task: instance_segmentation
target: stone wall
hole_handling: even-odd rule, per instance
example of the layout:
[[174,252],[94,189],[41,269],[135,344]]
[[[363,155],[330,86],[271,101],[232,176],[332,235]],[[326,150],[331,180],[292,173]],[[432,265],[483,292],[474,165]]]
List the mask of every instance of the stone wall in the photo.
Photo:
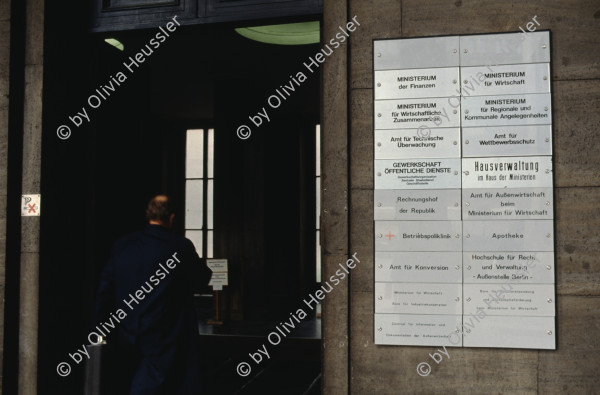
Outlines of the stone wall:
[[[39,194],[41,179],[42,114],[44,34],[44,0],[26,0],[24,88],[23,119],[22,189],[22,194]],[[37,377],[38,367],[38,337],[39,277],[40,216],[35,216],[21,217],[21,242],[19,299],[20,303],[19,316],[19,377],[18,381],[19,395],[37,395],[37,380],[32,380],[32,377]]]
[[[9,120],[9,85],[11,22],[11,0],[0,0],[0,313],[0,356],[4,356],[4,314],[5,308],[4,304],[5,286],[6,250],[7,197],[8,161],[8,142]],[[2,380],[3,358],[0,358],[0,395],[2,391]]]
[[[422,393],[426,394],[459,393],[594,393],[600,388],[600,311],[600,172],[600,111],[600,0],[565,1],[391,0],[327,0],[325,4],[323,40],[327,39],[332,31],[356,15],[361,25],[351,38],[348,49],[337,53],[325,65],[323,79],[323,189],[323,206],[324,252],[324,277],[347,254],[357,252],[361,263],[353,270],[348,290],[340,289],[326,299],[324,305],[324,393]],[[416,366],[435,351],[435,347],[378,346],[373,344],[374,268],[373,212],[372,39],[517,31],[535,16],[541,25],[539,29],[551,29],[556,239],[557,351],[505,349],[450,348],[450,359],[434,366],[428,378],[417,375]],[[347,216],[339,204],[348,200],[349,211]],[[341,131],[347,123],[350,133]],[[333,188],[336,199],[329,197]],[[347,182],[349,194],[345,196]]]

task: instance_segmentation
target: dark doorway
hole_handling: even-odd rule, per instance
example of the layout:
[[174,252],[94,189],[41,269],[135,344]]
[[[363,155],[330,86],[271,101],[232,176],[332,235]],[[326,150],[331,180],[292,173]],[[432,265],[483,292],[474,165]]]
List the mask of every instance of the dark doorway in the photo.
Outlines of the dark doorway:
[[[109,255],[111,246],[119,236],[144,226],[144,205],[153,194],[169,193],[178,207],[176,232],[184,233],[186,129],[214,129],[214,257],[229,259],[229,284],[223,292],[220,306],[227,324],[220,328],[207,330],[203,336],[208,365],[219,380],[232,378],[236,370],[230,368],[241,354],[252,352],[280,320],[289,316],[316,285],[315,254],[315,127],[319,122],[319,72],[308,73],[302,64],[318,50],[318,45],[280,46],[256,43],[238,35],[230,25],[180,28],[89,115],[90,120],[73,129],[69,140],[59,140],[53,131],[88,104],[88,97],[124,69],[123,63],[141,49],[155,33],[154,29],[98,35],[83,33],[66,46],[62,41],[66,28],[57,22],[65,18],[49,5],[44,106],[43,186],[45,213],[42,223],[42,252],[40,260],[40,393],[80,394],[82,389],[83,365],[75,366],[69,378],[59,378],[55,366],[85,341],[90,329],[89,317],[99,274]],[[292,373],[299,364],[308,368],[296,384],[300,393],[314,384],[320,370],[320,322],[311,316],[312,329],[304,329],[277,352],[277,360],[287,362]],[[276,108],[269,107],[268,98],[301,70],[308,78]],[[265,106],[271,119],[257,128],[248,120]],[[253,126],[251,137],[242,141],[235,132],[242,123]],[[263,365],[273,376],[284,377],[281,365]],[[123,52],[103,41],[110,36],[125,45]],[[247,386],[248,382],[234,376],[232,392]],[[251,378],[253,391],[268,385]]]

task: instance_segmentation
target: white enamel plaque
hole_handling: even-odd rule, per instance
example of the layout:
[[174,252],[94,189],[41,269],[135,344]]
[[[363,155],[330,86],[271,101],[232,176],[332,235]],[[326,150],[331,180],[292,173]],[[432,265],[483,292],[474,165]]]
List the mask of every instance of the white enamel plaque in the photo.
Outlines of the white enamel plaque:
[[375,220],[456,220],[460,221],[461,217],[460,202],[461,202],[460,189],[426,190],[420,190],[404,189],[402,190],[375,190],[374,201],[374,214]]
[[552,220],[522,220],[518,221],[510,220],[499,220],[495,221],[462,221],[463,237],[462,249],[465,251],[553,251],[554,245],[554,224]]
[[462,232],[462,221],[376,221],[375,226],[375,251],[462,251],[462,246],[461,234]]
[[548,349],[555,350],[555,317],[523,316],[498,316],[486,315],[485,317],[474,323],[471,328],[465,325],[469,330],[469,333],[464,333],[463,344],[466,347],[486,347],[509,348]]
[[397,99],[406,98],[447,97],[458,94],[459,86],[459,67],[453,67],[451,68],[414,69],[375,71],[376,86],[375,91],[375,99]]
[[394,282],[417,283],[421,282],[442,283],[462,283],[462,254],[459,252],[376,252],[375,256],[377,263],[375,270],[375,281],[380,282]]
[[375,131],[375,159],[418,158],[455,158],[460,157],[460,128],[434,128],[430,129],[424,128],[418,129],[378,130]]
[[420,68],[445,67],[459,66],[459,36],[452,37],[422,38],[383,40],[378,40],[374,41],[374,70],[399,70]]
[[381,313],[425,314],[462,314],[462,286],[458,284],[414,283],[375,283],[375,290],[376,299],[375,304],[375,313]]
[[466,158],[462,160],[462,189],[477,188],[511,188],[552,187],[552,158],[549,156],[528,156],[526,157],[473,158]]
[[[514,64],[541,63],[550,63],[550,36],[548,31],[538,31],[540,32],[526,33],[521,32],[484,35],[469,35],[460,37],[460,67],[471,66]],[[539,23],[535,28],[539,28]]]
[[463,97],[461,106],[462,116],[461,121],[463,127],[487,126],[510,125],[536,125],[551,124],[551,96],[548,92],[543,94],[530,94],[514,95],[492,96],[477,96]]
[[550,77],[549,63],[537,63],[533,64],[499,65],[492,65],[469,67],[461,67],[461,84],[464,96],[477,96],[508,95],[534,93],[550,93]]
[[508,190],[504,188],[502,189],[462,189],[463,215],[463,220],[480,220],[484,219],[488,220],[505,219],[553,219],[553,209],[552,198],[553,192],[552,188],[516,188]]
[[416,98],[414,99],[388,100],[379,100],[375,101],[375,129],[392,129],[413,128],[460,127],[460,115],[457,111],[455,114],[449,103],[447,98]]
[[460,189],[461,180],[460,173],[461,163],[460,159],[444,159],[402,160],[375,160],[375,189]]
[[462,345],[462,339],[456,340],[451,337],[452,333],[462,326],[462,315],[423,315],[401,314],[375,314],[375,336],[377,344],[402,345],[452,346],[458,346]]
[[[374,344],[473,347],[493,347],[555,349],[555,242],[553,166],[552,84],[549,30],[536,32],[391,39],[376,39],[373,43],[373,111],[374,313]],[[538,24],[534,16],[527,26]]]
[[465,252],[463,256],[464,272],[464,278],[463,283],[525,283],[554,284],[554,256],[553,252]]
[[463,291],[465,302],[464,306],[466,311],[473,309],[482,309],[489,315],[530,316],[554,316],[555,311],[554,294],[554,284],[532,284],[500,283],[498,284],[464,284]]
[[485,157],[538,155],[552,155],[551,125],[547,125],[517,126],[466,127],[462,129],[462,148],[464,157]]

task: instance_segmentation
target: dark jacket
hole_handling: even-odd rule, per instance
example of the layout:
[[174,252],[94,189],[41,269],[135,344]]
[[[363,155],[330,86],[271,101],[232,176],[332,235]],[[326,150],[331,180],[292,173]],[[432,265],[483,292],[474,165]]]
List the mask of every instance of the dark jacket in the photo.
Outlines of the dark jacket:
[[[114,244],[110,259],[101,276],[94,316],[96,325],[101,329],[110,329],[109,343],[117,340],[113,332],[118,331],[118,343],[138,354],[131,393],[177,393],[164,387],[175,383],[170,377],[174,374],[181,376],[184,365],[189,369],[190,358],[195,359],[190,353],[196,353],[197,322],[193,306],[193,290],[206,286],[212,273],[198,256],[191,241],[158,225],[148,225],[144,230],[123,237]],[[145,388],[135,391],[136,386]],[[175,380],[181,382],[182,376]],[[150,389],[156,386],[156,392]]]

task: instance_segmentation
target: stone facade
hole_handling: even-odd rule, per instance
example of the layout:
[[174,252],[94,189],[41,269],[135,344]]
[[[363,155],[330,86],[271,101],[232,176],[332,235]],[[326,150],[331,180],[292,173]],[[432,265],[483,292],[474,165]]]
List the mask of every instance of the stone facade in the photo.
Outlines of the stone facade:
[[[339,289],[324,301],[323,373],[324,393],[441,393],[594,393],[600,386],[600,342],[598,335],[600,324],[600,237],[597,230],[600,223],[600,158],[598,154],[600,115],[596,109],[600,107],[600,52],[598,48],[600,5],[599,1],[509,1],[484,2],[473,0],[458,1],[382,0],[327,0],[325,4],[323,38],[356,15],[361,25],[351,38],[349,47],[340,49],[325,65],[323,80],[323,184],[324,276],[349,254],[357,253],[362,262],[352,272],[348,290]],[[534,15],[541,24],[539,28],[551,30],[555,187],[557,330],[557,351],[545,351],[509,349],[450,349],[450,359],[436,366],[427,378],[417,375],[416,366],[435,351],[434,347],[377,346],[373,344],[374,279],[373,220],[372,39],[519,31]]]
[[[3,314],[0,314],[0,355],[3,355],[4,333],[4,304],[5,282],[6,252],[7,186],[8,170],[8,140],[9,118],[9,87],[10,65],[10,54],[11,4],[10,0],[0,0],[0,310]],[[3,362],[0,358],[0,394],[2,383],[2,372]]]

